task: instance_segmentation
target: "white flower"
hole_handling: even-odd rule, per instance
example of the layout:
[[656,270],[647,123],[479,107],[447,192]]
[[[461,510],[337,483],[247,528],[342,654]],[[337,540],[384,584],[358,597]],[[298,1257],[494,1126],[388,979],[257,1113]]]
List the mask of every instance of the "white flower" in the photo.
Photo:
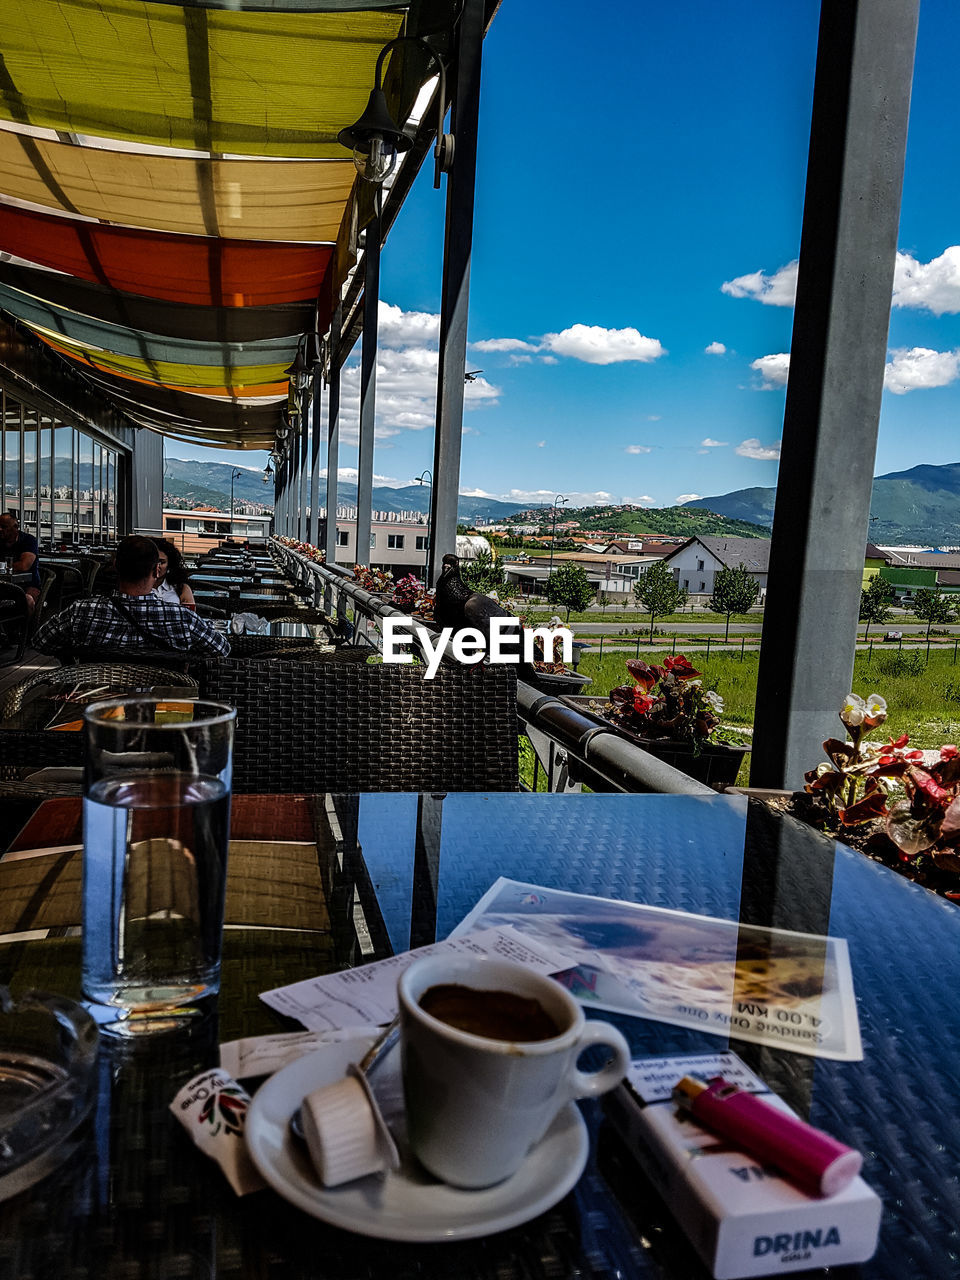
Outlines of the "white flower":
[[863,723],[867,710],[867,705],[864,700],[855,694],[851,693],[847,697],[840,711],[840,720],[849,727],[858,727]]
[[714,691],[707,690],[704,694],[704,701],[714,712],[718,714],[722,713],[724,705],[723,698]]
[[887,713],[887,704],[884,698],[878,694],[874,693],[867,698],[865,706],[865,718],[871,722],[873,726],[882,723],[886,719]]

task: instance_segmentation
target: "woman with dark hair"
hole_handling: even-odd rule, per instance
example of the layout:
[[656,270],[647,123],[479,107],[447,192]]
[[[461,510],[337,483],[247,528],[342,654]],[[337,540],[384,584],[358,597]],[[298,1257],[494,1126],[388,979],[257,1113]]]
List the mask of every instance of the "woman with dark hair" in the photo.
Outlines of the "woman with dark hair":
[[159,551],[159,561],[157,567],[157,583],[153,591],[165,602],[178,604],[196,613],[196,605],[181,552],[172,542],[166,539],[152,539]]

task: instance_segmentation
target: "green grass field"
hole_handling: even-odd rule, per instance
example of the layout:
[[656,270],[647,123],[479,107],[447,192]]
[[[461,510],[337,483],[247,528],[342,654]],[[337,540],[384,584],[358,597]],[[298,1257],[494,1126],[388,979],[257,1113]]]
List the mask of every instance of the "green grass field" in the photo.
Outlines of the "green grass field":
[[[865,653],[856,654],[853,691],[863,696],[876,692],[887,700],[889,712],[886,728],[894,737],[906,732],[915,746],[928,749],[960,738],[960,662],[954,665],[952,649],[931,653],[929,664],[925,664],[923,650],[875,652],[871,658]],[[742,661],[736,653],[712,654],[708,663],[694,654],[690,658],[702,673],[706,684],[724,697],[724,724],[752,727],[759,655],[747,652]],[[624,664],[630,654],[605,654],[601,662],[596,655],[585,655],[579,670],[594,680],[584,692],[604,696],[613,686],[630,681]],[[824,725],[823,736],[839,735],[842,727],[839,720]],[[664,652],[646,653],[641,648],[641,658],[659,661]]]

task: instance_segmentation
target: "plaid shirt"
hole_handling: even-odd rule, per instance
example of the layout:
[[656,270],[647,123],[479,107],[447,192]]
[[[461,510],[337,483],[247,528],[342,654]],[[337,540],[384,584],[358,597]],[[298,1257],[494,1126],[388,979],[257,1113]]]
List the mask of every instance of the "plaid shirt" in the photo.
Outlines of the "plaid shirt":
[[[228,638],[194,613],[180,605],[167,604],[152,593],[134,596],[116,592],[113,597],[101,596],[76,601],[40,627],[32,643],[39,652],[54,652],[71,648],[138,649],[167,649],[213,655],[230,653]],[[146,634],[136,631],[120,610],[125,609]]]

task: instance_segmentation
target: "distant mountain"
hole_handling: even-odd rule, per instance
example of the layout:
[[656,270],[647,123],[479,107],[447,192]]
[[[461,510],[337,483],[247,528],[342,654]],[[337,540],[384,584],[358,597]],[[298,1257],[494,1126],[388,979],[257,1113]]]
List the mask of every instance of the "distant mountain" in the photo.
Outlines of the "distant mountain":
[[[216,505],[223,510],[229,510],[230,478],[234,467],[225,463],[193,461],[167,457],[164,484],[165,492],[206,505]],[[375,510],[394,512],[407,511],[427,512],[430,500],[430,486],[416,484],[402,488],[374,487],[372,505]],[[467,523],[478,519],[495,520],[514,515],[518,506],[491,499],[460,494],[458,509],[459,518]],[[234,495],[236,500],[272,505],[274,492],[272,483],[264,485],[262,472],[236,468],[242,472],[234,480]],[[340,480],[338,487],[338,504],[346,506],[355,505],[357,495],[356,485]]]
[[631,535],[644,534],[655,534],[686,537],[716,535],[763,538],[769,537],[769,528],[710,510],[689,510],[696,504],[690,503],[682,507],[660,509],[650,508],[636,508],[629,511],[607,507],[589,507],[564,513],[564,517],[579,519],[582,531],[598,530],[613,531]]
[[[949,546],[960,545],[960,463],[937,465],[922,464],[905,471],[884,474],[874,479],[871,503],[870,541],[894,545]],[[774,488],[752,488],[686,502],[685,508],[692,507],[750,521],[769,528],[772,523],[775,492]]]
[[274,496],[273,483],[264,484],[262,471],[236,467],[227,463],[205,462],[167,457],[165,461],[164,492],[204,505],[214,506],[228,512],[230,501],[231,474],[235,469],[241,473],[234,479],[234,497],[237,502],[241,501],[272,505]]
[[698,499],[685,502],[683,507],[705,510],[734,519],[742,520],[769,529],[772,524],[775,493],[775,488],[754,487],[735,491],[721,496]]

